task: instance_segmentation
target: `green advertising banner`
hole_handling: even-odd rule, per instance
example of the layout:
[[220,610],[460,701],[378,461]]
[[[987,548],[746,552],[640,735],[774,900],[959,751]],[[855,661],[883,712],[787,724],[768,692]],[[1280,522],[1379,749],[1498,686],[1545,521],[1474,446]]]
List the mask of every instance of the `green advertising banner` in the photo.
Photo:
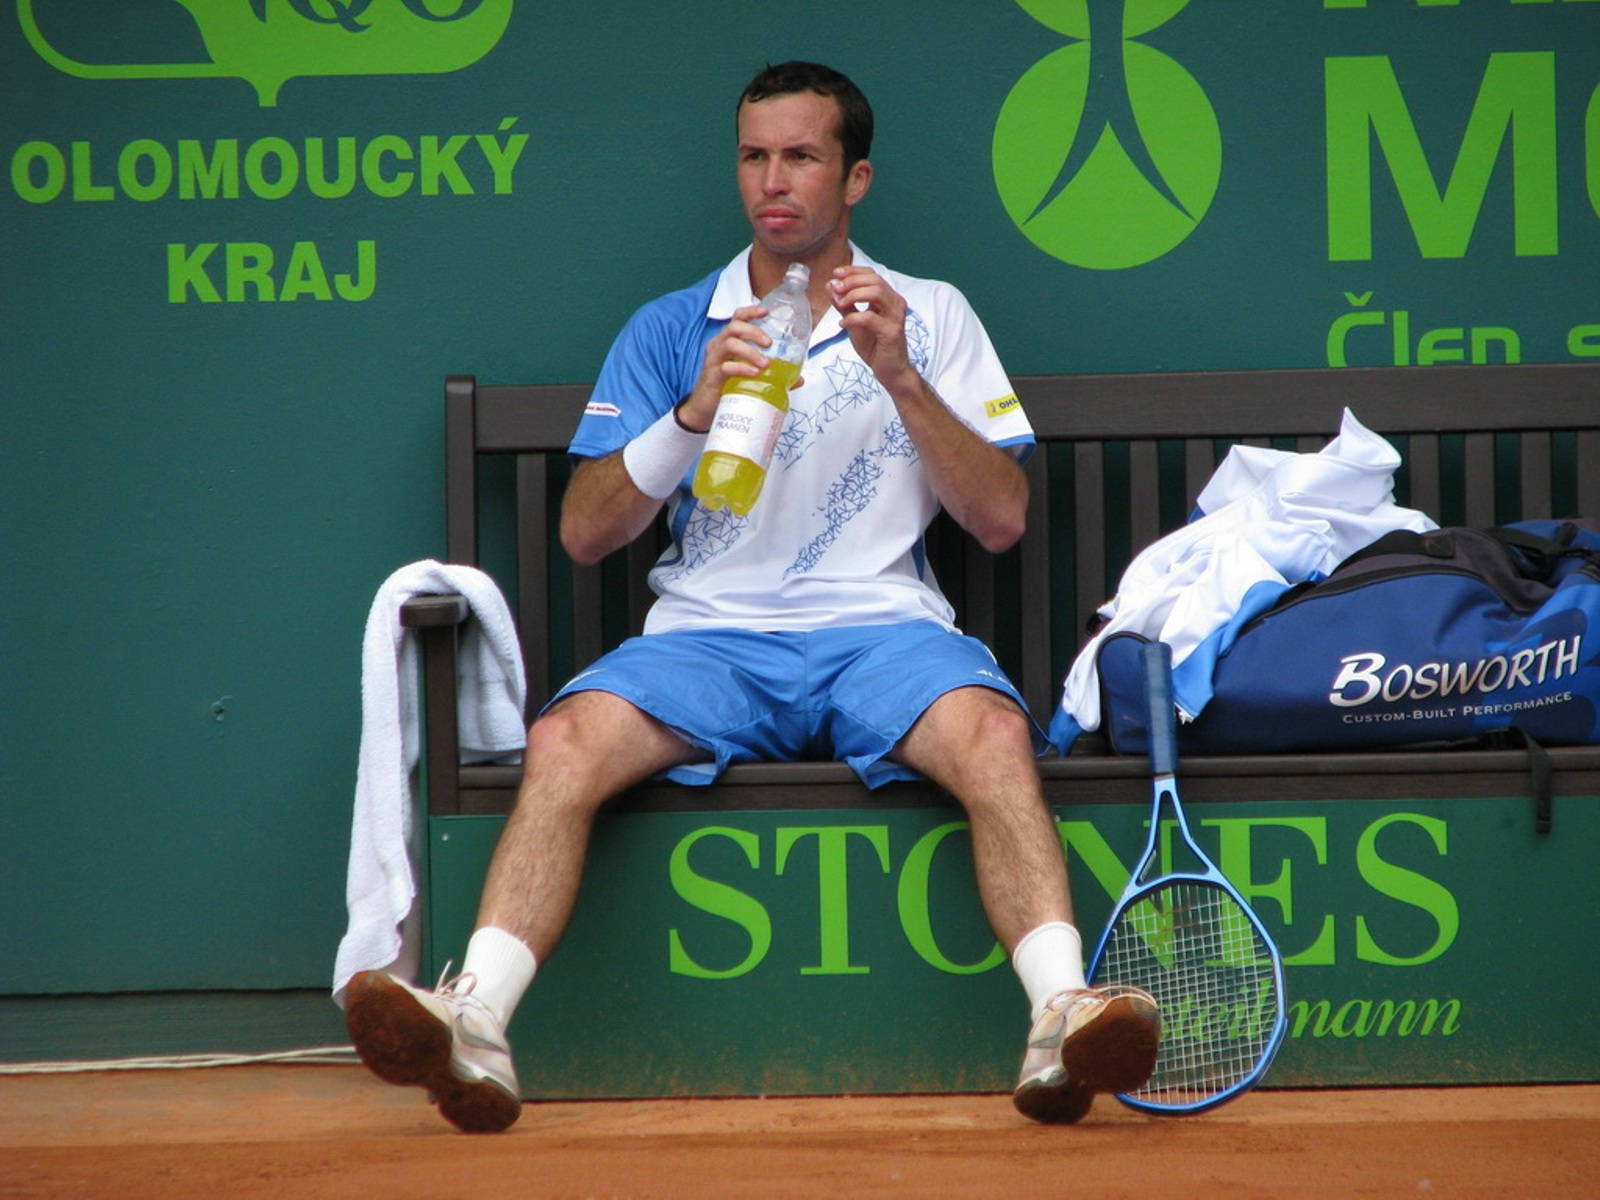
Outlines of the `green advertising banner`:
[[[890,810],[766,813],[627,813],[604,820],[574,922],[560,949],[543,968],[510,1029],[521,1081],[530,1097],[1010,1090],[1026,1036],[1026,1000],[980,910],[959,810]],[[1600,997],[1600,975],[1589,952],[1596,887],[1584,864],[1600,830],[1600,803],[1562,799],[1556,835],[1536,835],[1526,799],[1205,804],[1189,813],[1197,837],[1260,914],[1285,957],[1289,1035],[1267,1082],[1278,1087],[1591,1080],[1600,1077],[1600,1042],[1579,1015]],[[1140,804],[1089,804],[1056,810],[1081,928],[1092,945],[1143,844],[1149,811]],[[428,848],[436,878],[431,942],[434,973],[464,945],[499,818],[435,818]],[[1238,1012],[1167,1012],[1165,1037],[1181,1037]]]
[[[969,295],[1012,373],[1567,359],[1600,355],[1600,2],[1593,0],[884,0],[865,5],[799,0],[730,34],[729,7],[707,0],[598,6],[559,0],[4,0],[0,10],[0,335],[4,338],[0,492],[10,584],[0,602],[1,990],[7,994],[325,987],[344,920],[343,883],[359,729],[360,635],[375,590],[396,567],[443,552],[440,384],[453,371],[492,381],[588,381],[632,309],[725,263],[746,240],[733,182],[733,101],[764,62],[817,57],[855,76],[878,111],[875,182],[852,227],[864,250],[900,270],[952,280]],[[733,950],[705,944],[717,921],[683,926],[690,959],[727,970]],[[982,960],[982,950],[950,945],[952,962]]]

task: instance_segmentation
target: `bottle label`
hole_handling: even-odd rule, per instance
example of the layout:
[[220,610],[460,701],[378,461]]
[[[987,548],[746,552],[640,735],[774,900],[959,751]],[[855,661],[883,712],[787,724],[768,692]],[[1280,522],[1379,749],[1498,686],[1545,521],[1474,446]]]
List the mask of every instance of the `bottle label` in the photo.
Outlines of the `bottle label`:
[[704,447],[704,452],[721,452],[751,460],[764,469],[770,462],[786,413],[760,399],[736,393],[727,393],[721,399]]

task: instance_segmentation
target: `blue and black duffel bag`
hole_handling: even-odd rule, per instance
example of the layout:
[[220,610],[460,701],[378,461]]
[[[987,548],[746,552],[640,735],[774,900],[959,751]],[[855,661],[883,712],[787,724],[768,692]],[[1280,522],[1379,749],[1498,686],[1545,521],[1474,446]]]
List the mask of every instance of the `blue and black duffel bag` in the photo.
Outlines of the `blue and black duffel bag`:
[[[1354,553],[1324,579],[1290,588],[1274,605],[1245,624],[1214,666],[1212,697],[1195,719],[1180,726],[1180,752],[1206,754],[1316,751],[1459,742],[1511,730],[1544,745],[1600,743],[1600,521],[1528,521],[1493,529],[1445,528],[1425,533],[1395,532]],[[1109,636],[1098,655],[1104,732],[1119,753],[1142,753],[1146,750],[1137,634]]]

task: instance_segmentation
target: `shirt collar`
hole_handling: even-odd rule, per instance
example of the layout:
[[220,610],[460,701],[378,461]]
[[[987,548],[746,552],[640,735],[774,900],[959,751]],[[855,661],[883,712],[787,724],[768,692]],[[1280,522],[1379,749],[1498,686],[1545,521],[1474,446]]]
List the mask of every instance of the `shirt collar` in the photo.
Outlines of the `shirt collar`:
[[[736,309],[756,304],[759,300],[750,284],[749,265],[751,247],[746,246],[722,271],[714,288],[707,314],[712,320],[729,321]],[[811,339],[813,346],[840,333],[839,312],[830,306],[825,311],[819,324],[813,331]],[[850,244],[852,264],[870,267],[882,273],[882,268],[861,251],[852,240]]]

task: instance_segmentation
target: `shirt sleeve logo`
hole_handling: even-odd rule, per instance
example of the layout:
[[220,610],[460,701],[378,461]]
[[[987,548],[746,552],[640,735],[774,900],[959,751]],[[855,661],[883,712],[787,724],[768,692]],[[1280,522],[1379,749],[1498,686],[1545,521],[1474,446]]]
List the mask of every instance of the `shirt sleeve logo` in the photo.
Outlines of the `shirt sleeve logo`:
[[1020,407],[1020,400],[1014,393],[1000,399],[987,401],[984,406],[987,416],[991,418],[997,418],[1017,409]]

